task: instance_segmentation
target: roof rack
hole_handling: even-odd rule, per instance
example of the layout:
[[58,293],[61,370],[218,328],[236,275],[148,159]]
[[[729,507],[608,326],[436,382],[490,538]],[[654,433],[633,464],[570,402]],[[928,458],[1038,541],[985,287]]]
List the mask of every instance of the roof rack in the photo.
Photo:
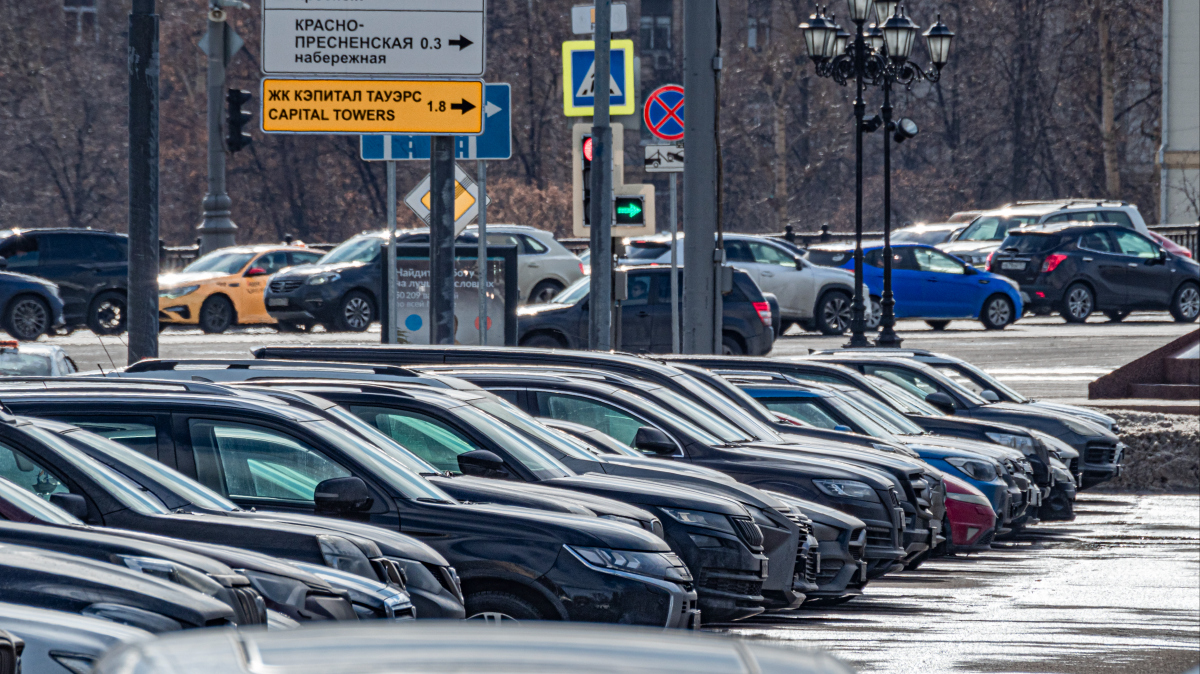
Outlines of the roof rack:
[[[521,367],[518,374],[525,373],[544,376],[549,375],[613,382],[629,383],[631,378],[615,373],[592,370],[580,367],[548,365],[542,366],[530,365]],[[479,365],[457,365],[423,366],[417,368],[422,372],[429,372],[454,377],[473,373],[490,375],[495,374],[498,370],[511,371],[511,367],[493,364],[483,364]]]
[[999,208],[1009,208],[1015,206],[1050,205],[1061,204],[1061,208],[1069,208],[1077,205],[1082,206],[1101,206],[1110,205],[1131,206],[1127,201],[1122,200],[1091,198],[1067,198],[1063,199],[1035,200],[1028,200],[1011,202]]
[[[45,391],[53,388],[72,389],[109,389],[114,387],[135,388],[166,388],[171,387],[184,389],[188,393],[229,396],[238,395],[226,387],[207,382],[129,378],[91,377],[52,377],[6,376],[0,378],[0,391],[7,384],[20,383],[41,384]],[[32,388],[24,390],[37,390]]]
[[712,368],[711,371],[723,377],[732,378],[753,379],[757,380],[764,379],[768,382],[777,383],[795,383],[796,379],[778,373],[748,370],[730,370],[718,368]]
[[275,379],[273,380],[259,380],[240,382],[233,385],[239,388],[249,388],[258,387],[271,389],[297,387],[339,387],[352,388],[367,393],[394,395],[402,395],[410,398],[414,397],[408,392],[413,386],[397,383],[392,384],[376,382],[347,381],[320,379]]
[[236,360],[220,359],[146,359],[125,368],[120,372],[131,373],[180,370],[180,366],[203,366],[218,370],[223,366],[227,369],[277,369],[284,367],[291,369],[337,370],[366,371],[374,374],[404,377],[416,377],[421,376],[412,370],[398,366],[355,363],[346,363],[330,361],[311,361],[276,359],[240,359]]

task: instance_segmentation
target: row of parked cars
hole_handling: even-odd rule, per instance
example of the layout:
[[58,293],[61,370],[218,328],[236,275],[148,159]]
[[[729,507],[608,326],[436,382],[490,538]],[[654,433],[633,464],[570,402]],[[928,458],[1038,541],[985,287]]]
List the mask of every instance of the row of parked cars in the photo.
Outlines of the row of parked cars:
[[785,359],[726,356],[645,357],[614,353],[519,348],[333,345],[263,347],[249,360],[149,360],[109,373],[7,377],[0,382],[0,628],[23,640],[30,671],[86,672],[106,647],[127,644],[95,671],[137,671],[138,662],[227,657],[228,639],[180,636],[145,646],[148,636],[213,627],[266,626],[254,643],[303,641],[271,634],[310,624],[472,619],[487,622],[572,621],[690,630],[773,612],[850,602],[877,578],[917,567],[933,557],[988,549],[992,541],[1044,520],[1071,520],[1075,494],[1119,473],[1123,450],[1111,418],[1089,410],[1031,402],[964,361],[922,351],[845,350]]

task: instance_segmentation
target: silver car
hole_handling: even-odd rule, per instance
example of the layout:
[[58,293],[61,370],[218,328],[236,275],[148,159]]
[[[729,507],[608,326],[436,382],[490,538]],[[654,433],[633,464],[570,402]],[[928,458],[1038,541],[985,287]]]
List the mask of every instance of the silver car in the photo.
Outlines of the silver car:
[[108,649],[123,644],[152,638],[151,633],[104,619],[10,603],[0,603],[0,628],[22,639],[26,643],[21,659],[21,670],[30,674],[77,674],[90,671],[94,662]]

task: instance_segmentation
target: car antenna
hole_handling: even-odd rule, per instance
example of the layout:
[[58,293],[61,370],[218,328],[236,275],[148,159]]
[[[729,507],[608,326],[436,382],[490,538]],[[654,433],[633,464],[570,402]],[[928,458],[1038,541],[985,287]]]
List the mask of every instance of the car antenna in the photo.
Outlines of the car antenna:
[[113,369],[117,369],[113,360],[109,352],[100,335],[93,333],[96,337],[103,349],[111,364]]

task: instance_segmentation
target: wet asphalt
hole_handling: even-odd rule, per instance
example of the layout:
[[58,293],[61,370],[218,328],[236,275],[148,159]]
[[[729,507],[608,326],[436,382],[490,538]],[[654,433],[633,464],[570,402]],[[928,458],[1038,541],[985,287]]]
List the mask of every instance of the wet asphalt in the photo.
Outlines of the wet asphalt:
[[708,629],[751,638],[827,650],[863,672],[887,673],[984,672],[1043,673],[1182,673],[1200,664],[1200,495],[1139,495],[1082,493],[1074,522],[1038,524],[1011,541],[997,543],[991,552],[929,561],[916,571],[893,574],[869,585],[864,595],[840,607],[759,617],[734,625],[711,625]]

